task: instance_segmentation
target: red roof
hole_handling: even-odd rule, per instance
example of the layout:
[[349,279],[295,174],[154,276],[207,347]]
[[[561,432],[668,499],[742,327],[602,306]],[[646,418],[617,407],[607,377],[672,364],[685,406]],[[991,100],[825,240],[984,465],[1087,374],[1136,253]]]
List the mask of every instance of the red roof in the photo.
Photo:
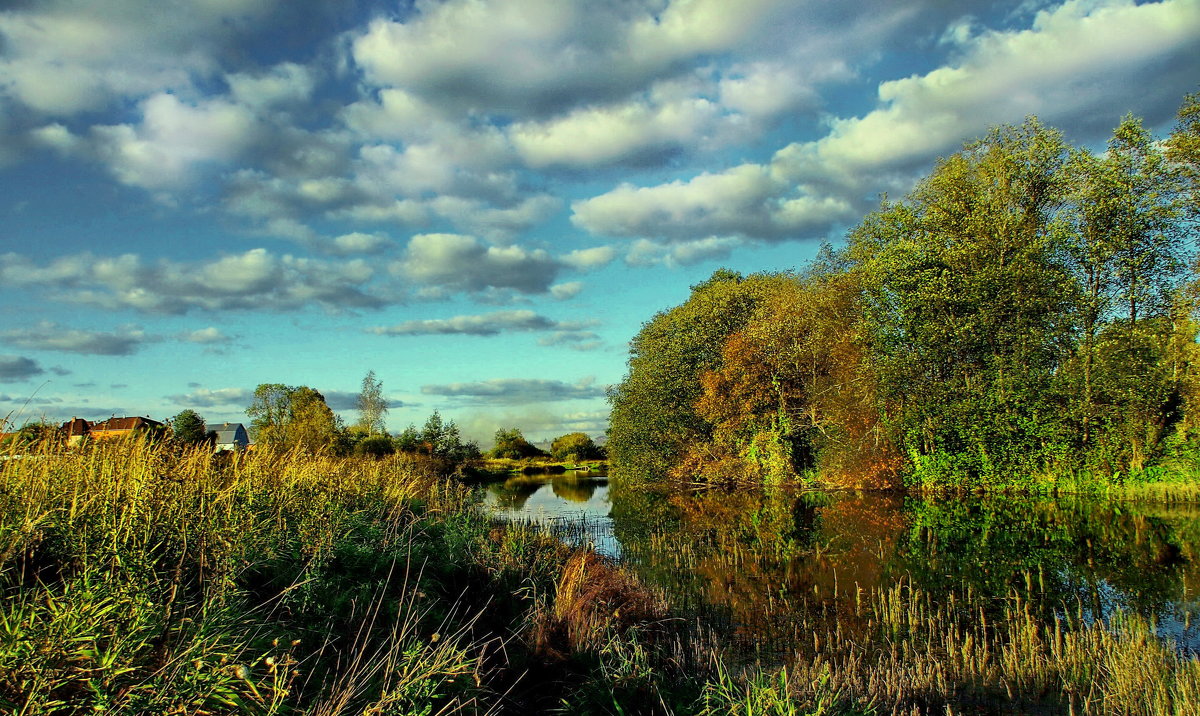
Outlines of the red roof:
[[89,421],[75,417],[70,421],[63,424],[61,429],[69,437],[79,435],[85,435],[89,432],[90,426]]
[[91,424],[91,432],[124,431],[131,431],[140,427],[148,428],[162,426],[162,423],[150,419],[145,417],[137,416],[133,417],[114,417],[99,423]]

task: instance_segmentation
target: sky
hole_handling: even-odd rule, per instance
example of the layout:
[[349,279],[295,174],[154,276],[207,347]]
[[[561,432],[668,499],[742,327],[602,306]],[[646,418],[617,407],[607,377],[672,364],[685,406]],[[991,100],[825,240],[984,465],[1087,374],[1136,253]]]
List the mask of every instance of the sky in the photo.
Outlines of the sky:
[[722,266],[748,273],[804,268],[825,241],[835,244],[885,195],[899,198],[942,157],[996,125],[1036,115],[1078,145],[1099,149],[1124,114],[1132,112],[1159,134],[1169,132],[1184,94],[1200,90],[1200,0],[1127,1],[633,0],[0,0],[0,416],[16,423],[143,414],[162,420],[191,407],[211,422],[240,421],[258,383],[309,385],[349,422],[366,371],[381,379],[394,433],[438,410],[486,448],[498,427],[519,427],[534,441],[580,430],[599,437],[608,425],[605,390],[625,374],[629,340],[655,313],[685,301],[690,288]]

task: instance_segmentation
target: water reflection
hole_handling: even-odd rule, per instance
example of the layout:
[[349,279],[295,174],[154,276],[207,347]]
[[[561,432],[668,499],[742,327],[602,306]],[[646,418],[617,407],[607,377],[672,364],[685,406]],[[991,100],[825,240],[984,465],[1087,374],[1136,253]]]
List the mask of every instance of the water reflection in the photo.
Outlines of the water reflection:
[[800,625],[819,613],[849,628],[864,596],[903,582],[935,595],[966,594],[998,611],[1018,595],[1049,620],[1066,609],[1087,619],[1106,618],[1118,607],[1158,618],[1161,629],[1188,649],[1200,648],[1200,635],[1192,624],[1198,612],[1200,506],[1110,502],[1096,499],[996,496],[959,499],[930,499],[881,494],[762,491],[659,493],[565,475],[556,479],[516,478],[488,487],[485,504],[499,516],[583,529],[604,553],[619,557],[647,582],[662,589],[677,610],[699,616],[723,632],[760,650],[778,642],[780,648],[800,637]]

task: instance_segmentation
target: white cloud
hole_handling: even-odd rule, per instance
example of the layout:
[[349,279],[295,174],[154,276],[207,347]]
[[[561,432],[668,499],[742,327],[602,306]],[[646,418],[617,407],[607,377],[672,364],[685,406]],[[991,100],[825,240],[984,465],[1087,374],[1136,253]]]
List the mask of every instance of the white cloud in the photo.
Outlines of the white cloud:
[[149,189],[175,188],[189,181],[196,166],[211,162],[228,162],[252,144],[259,129],[256,119],[247,108],[218,99],[191,105],[170,94],[157,94],[142,103],[143,122],[136,126],[126,124],[94,127],[92,131],[94,150],[121,182]]
[[550,287],[550,292],[556,299],[565,300],[575,297],[582,291],[584,284],[578,281],[574,281],[555,285]]
[[454,234],[422,234],[411,238],[403,259],[393,265],[393,271],[417,283],[458,291],[477,292],[490,288],[515,290],[527,294],[548,292],[560,269],[560,264],[545,251],[540,249],[528,250],[519,246],[486,246],[473,237]]
[[392,244],[391,240],[384,236],[373,234],[367,234],[358,232],[336,236],[331,243],[335,252],[343,255],[356,254],[378,254]]
[[[1200,41],[1200,3],[1190,0],[1138,4],[1130,0],[1072,0],[1037,13],[1030,30],[990,31],[974,36],[958,28],[953,34],[960,47],[956,61],[927,73],[880,84],[878,108],[861,117],[830,119],[828,134],[819,140],[793,144],[778,151],[768,164],[748,164],[651,187],[624,184],[604,194],[573,203],[573,223],[596,234],[679,242],[738,237],[767,240],[817,238],[862,213],[882,190],[906,190],[921,167],[998,122],[1016,122],[1034,112],[1049,122],[1084,128],[1094,139],[1115,124],[1126,108],[1150,108],[1162,114],[1192,85],[1200,64],[1194,49]],[[1137,79],[1153,67],[1162,81],[1149,88]]]
[[149,313],[181,314],[193,310],[293,310],[315,305],[332,310],[380,307],[395,300],[386,287],[372,283],[376,273],[372,265],[363,259],[323,261],[286,254],[279,256],[260,248],[211,260],[186,263],[166,261],[148,263],[132,253],[116,257],[100,257],[84,254],[61,258],[42,265],[15,253],[0,255],[0,279],[10,286],[41,287],[54,299],[111,309],[124,308]]
[[145,342],[154,340],[140,326],[122,326],[111,332],[71,329],[53,322],[43,321],[30,327],[0,331],[0,342],[31,350],[58,351],[94,355],[124,356],[134,354]]
[[118,99],[143,97],[162,91],[190,91],[195,77],[206,77],[216,73],[218,49],[263,16],[274,0],[230,0],[183,3],[163,3],[156,0],[106,0],[102,4],[85,0],[42,0],[0,13],[0,91],[34,111],[63,117],[103,107]]
[[263,73],[235,73],[225,76],[232,96],[239,104],[254,108],[266,108],[290,105],[307,100],[313,92],[314,80],[309,69],[301,65],[289,62],[284,62]]
[[574,106],[615,99],[674,72],[700,55],[732,49],[757,29],[768,25],[777,6],[788,4],[771,0],[744,0],[735,4],[720,0],[698,0],[657,3],[590,3],[555,0],[500,0],[488,4],[470,0],[452,0],[446,3],[422,5],[406,22],[378,19],[353,40],[352,57],[371,84],[413,90],[428,101],[459,108],[527,114],[547,114]]
[[462,228],[500,240],[506,239],[512,235],[526,230],[542,222],[561,207],[561,200],[547,194],[536,194],[522,199],[508,207],[491,207],[482,201],[451,196],[438,197],[429,202],[434,211],[449,219]]
[[788,197],[794,186],[766,166],[745,164],[718,174],[702,174],[686,182],[678,181],[654,187],[637,187],[625,184],[603,195],[573,203],[572,221],[580,227],[597,234],[628,237],[650,237],[681,241],[710,236],[737,236],[772,240],[801,238],[822,234],[837,224],[855,217],[855,208],[847,201],[833,197]]
[[645,266],[664,265],[669,268],[692,265],[706,261],[723,259],[728,257],[733,250],[743,243],[741,239],[731,238],[709,237],[704,239],[663,244],[645,239],[639,239],[632,244],[625,258],[627,264],[633,266]]
[[586,249],[574,250],[563,256],[561,260],[566,264],[574,268],[582,271],[601,267],[611,262],[616,257],[616,250],[610,246],[600,246]]
[[721,111],[717,104],[705,98],[688,96],[661,102],[636,100],[620,104],[582,108],[548,121],[518,123],[511,128],[510,137],[525,162],[534,167],[557,165],[584,167],[614,163],[646,164],[659,162],[664,154],[700,143],[715,131],[714,126],[721,117]]

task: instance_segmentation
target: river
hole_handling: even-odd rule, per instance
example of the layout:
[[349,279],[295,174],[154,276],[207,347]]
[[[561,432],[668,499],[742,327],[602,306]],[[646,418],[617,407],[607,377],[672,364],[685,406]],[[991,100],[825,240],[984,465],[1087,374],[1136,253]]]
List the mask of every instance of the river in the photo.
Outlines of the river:
[[592,542],[598,551],[620,561],[664,594],[676,612],[699,616],[718,631],[757,650],[787,647],[815,611],[835,617],[856,612],[856,603],[882,591],[906,585],[943,598],[962,593],[999,607],[1016,599],[1028,599],[1047,620],[1067,611],[1085,620],[1107,620],[1122,610],[1154,618],[1159,632],[1188,652],[1200,649],[1200,507],[1073,497],[1057,498],[1003,495],[939,498],[874,493],[773,490],[704,491],[670,493],[628,489],[585,473],[551,478],[518,478],[485,487],[483,506],[500,519],[530,521],[547,526],[569,539]]

